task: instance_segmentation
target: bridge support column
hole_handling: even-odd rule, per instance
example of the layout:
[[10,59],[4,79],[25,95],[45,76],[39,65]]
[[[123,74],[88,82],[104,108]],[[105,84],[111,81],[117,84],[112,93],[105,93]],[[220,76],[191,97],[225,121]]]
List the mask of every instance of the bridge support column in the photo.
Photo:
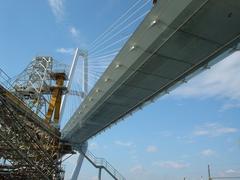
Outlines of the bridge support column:
[[211,175],[210,165],[208,165],[208,180],[212,180]]
[[101,180],[101,176],[102,168],[99,168],[98,180]]
[[84,155],[86,152],[88,147],[88,143],[87,142],[85,143],[78,149],[79,155],[76,166],[73,172],[71,180],[77,180],[78,177],[82,166],[83,161],[85,156]]

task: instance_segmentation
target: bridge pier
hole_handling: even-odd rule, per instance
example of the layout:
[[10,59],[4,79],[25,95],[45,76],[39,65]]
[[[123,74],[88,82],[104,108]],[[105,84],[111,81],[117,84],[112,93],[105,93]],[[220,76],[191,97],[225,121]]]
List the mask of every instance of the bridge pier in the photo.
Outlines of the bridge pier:
[[99,168],[98,179],[99,180],[101,180],[101,176],[102,168]]
[[88,147],[88,143],[86,141],[83,145],[83,146],[78,147],[77,151],[79,152],[79,156],[77,161],[76,166],[74,170],[72,175],[71,180],[77,180],[78,177],[82,166],[83,161],[85,156],[84,155],[86,152]]

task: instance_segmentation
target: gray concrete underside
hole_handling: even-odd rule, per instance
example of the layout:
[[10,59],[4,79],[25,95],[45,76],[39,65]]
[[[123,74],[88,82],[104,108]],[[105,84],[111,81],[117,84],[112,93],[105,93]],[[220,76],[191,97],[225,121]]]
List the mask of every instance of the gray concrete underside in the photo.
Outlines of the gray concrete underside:
[[63,130],[62,138],[72,143],[82,143],[137,109],[153,99],[160,96],[174,88],[179,84],[215,61],[221,59],[218,56],[237,45],[239,41],[240,25],[240,0],[160,0],[160,2],[154,7],[141,24],[119,53],[81,105],[66,125]]

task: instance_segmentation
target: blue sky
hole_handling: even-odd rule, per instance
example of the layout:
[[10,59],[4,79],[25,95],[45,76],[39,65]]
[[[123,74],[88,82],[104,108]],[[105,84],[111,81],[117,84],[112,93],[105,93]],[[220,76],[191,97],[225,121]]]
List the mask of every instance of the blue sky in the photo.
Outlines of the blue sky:
[[[142,110],[136,113],[89,141],[89,149],[97,156],[104,157],[120,171],[127,179],[134,180],[181,180],[185,175],[189,179],[199,179],[202,175],[206,180],[207,172],[207,164],[212,164],[213,174],[217,176],[225,175],[229,176],[240,175],[240,164],[239,160],[240,144],[240,79],[239,75],[240,69],[240,53],[236,52],[210,69],[202,73],[169,94],[148,105]],[[102,72],[109,61],[99,63],[95,61],[103,55],[107,55],[110,50],[100,51],[114,41],[114,38],[105,44],[94,47],[92,42],[136,2],[135,0],[123,1],[117,0],[93,1],[73,0],[69,1],[59,0],[49,0],[35,1],[31,0],[19,1],[8,0],[0,2],[0,56],[1,68],[11,76],[14,76],[22,71],[35,55],[51,55],[56,59],[67,64],[71,63],[73,49],[78,47],[93,51],[90,55],[94,59],[90,65],[93,71],[91,82],[95,82],[93,77],[97,67]],[[79,179],[90,180],[96,179],[97,171],[85,160]],[[118,29],[124,28],[150,9],[152,5],[145,0],[141,0],[135,9],[139,8],[146,3],[131,20]],[[123,38],[128,36],[136,27],[141,20],[141,17],[136,23],[120,33],[115,40]],[[67,179],[70,177],[77,155],[65,162]],[[118,49],[124,42],[124,40],[109,49]],[[112,179],[104,173],[103,180]],[[117,25],[124,21],[122,19]],[[111,54],[110,59],[115,56]],[[115,33],[108,35],[111,37]]]

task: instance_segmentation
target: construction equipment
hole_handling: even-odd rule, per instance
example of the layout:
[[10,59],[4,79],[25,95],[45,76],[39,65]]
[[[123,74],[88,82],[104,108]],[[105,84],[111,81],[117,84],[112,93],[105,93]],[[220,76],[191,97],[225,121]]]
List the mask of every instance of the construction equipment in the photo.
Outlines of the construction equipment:
[[[62,97],[67,91],[64,85],[64,81],[67,80],[67,75],[65,71],[54,71],[53,66],[53,59],[50,57],[36,57],[22,73],[12,81],[1,69],[0,102],[0,158],[4,161],[0,165],[0,179],[64,179],[64,172],[61,166],[61,158],[66,154],[73,153],[71,146],[60,140],[61,134],[59,130],[60,107]],[[56,81],[56,85],[52,85],[54,80]]]

